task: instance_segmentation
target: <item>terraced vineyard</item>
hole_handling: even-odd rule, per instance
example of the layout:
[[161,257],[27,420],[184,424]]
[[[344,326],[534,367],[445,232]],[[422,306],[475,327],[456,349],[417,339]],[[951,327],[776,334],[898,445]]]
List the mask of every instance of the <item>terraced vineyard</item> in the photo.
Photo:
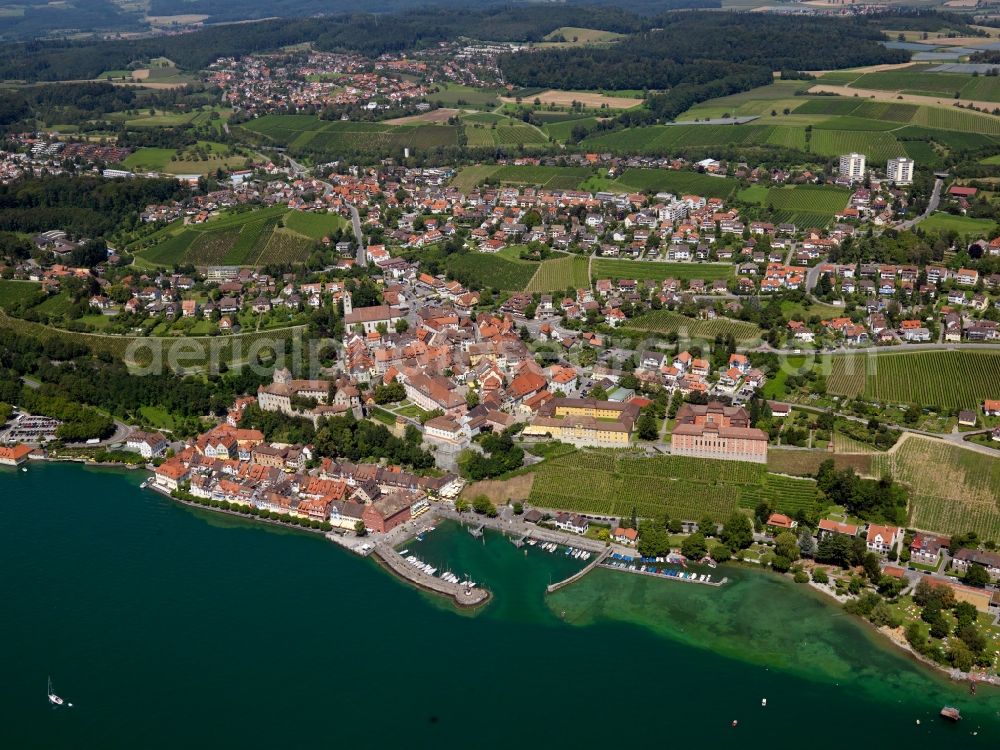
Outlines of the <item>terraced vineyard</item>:
[[659,154],[687,147],[766,144],[776,126],[748,124],[743,125],[696,125],[650,126],[609,132],[586,138],[581,144],[584,148],[601,151]]
[[963,350],[959,351],[931,351],[881,354],[868,356],[854,355],[833,356],[824,361],[823,366],[828,373],[827,380],[828,391],[832,394],[852,397],[860,395],[882,403],[903,404],[914,403],[946,409],[974,409],[983,399],[1000,397],[1000,352]]
[[[508,145],[543,145],[549,142],[547,136],[534,127],[522,124],[504,124],[495,127],[466,125],[465,132],[467,144],[471,146],[491,147]],[[508,120],[507,123],[512,123],[515,121]]]
[[30,299],[40,291],[41,287],[38,283],[10,280],[0,280],[0,308],[5,309],[9,309],[15,306],[22,301]]
[[525,292],[548,292],[564,290],[570,287],[577,288],[590,288],[590,282],[588,274],[588,258],[576,255],[568,255],[543,261],[527,285]]
[[671,517],[683,519],[697,519],[707,515],[720,522],[724,521],[739,507],[754,507],[763,499],[771,501],[778,509],[791,513],[799,509],[813,509],[817,501],[815,481],[768,474],[764,465],[745,462],[699,459],[677,456],[648,457],[634,451],[583,449],[573,453],[543,462],[537,467],[529,500],[533,505],[604,515],[628,516],[634,510],[641,517]]
[[996,458],[938,440],[907,434],[893,452],[874,456],[876,474],[886,473],[909,486],[911,492],[908,520],[908,525],[917,529],[948,534],[976,531],[983,540],[1000,541],[1000,461]]
[[903,148],[895,136],[891,132],[851,130],[816,130],[812,133],[811,150],[818,155],[833,156],[851,152],[865,153],[871,162],[883,161],[903,154]]
[[718,335],[725,337],[732,335],[740,345],[760,339],[761,334],[760,328],[751,323],[728,318],[717,318],[708,320],[694,319],[666,310],[653,310],[629,320],[622,326],[627,329],[667,335],[672,333],[683,334],[692,338],[713,340]]
[[[327,214],[305,214],[279,206],[254,211],[230,213],[203,224],[186,226],[177,223],[167,227],[142,241],[150,246],[131,248],[141,263],[156,265],[171,265],[187,262],[201,266],[224,264],[254,266],[272,262],[301,262],[306,260],[314,242],[332,229],[346,224],[341,217]],[[287,228],[279,226],[284,222]]]
[[490,180],[503,184],[534,185],[548,189],[575,190],[583,180],[591,174],[591,169],[584,167],[513,166],[504,166],[490,174]]
[[775,221],[780,222],[790,222],[802,227],[811,226],[824,226],[832,220],[836,213],[844,209],[847,204],[850,193],[845,189],[828,186],[810,185],[774,188],[768,191],[764,203],[775,210]]
[[445,264],[449,273],[465,285],[477,288],[492,288],[508,291],[522,291],[532,279],[539,267],[539,263],[509,259],[505,257],[474,252],[459,254],[453,254],[448,257]]

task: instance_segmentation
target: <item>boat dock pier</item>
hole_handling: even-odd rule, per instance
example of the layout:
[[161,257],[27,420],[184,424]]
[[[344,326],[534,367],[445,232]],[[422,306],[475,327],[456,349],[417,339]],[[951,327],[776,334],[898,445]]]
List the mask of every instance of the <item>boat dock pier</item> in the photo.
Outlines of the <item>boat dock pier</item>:
[[458,605],[466,607],[474,607],[485,603],[490,597],[490,593],[485,589],[474,587],[461,583],[453,583],[425,572],[411,565],[390,545],[379,543],[374,550],[374,556],[393,572],[404,579],[423,589],[451,597]]
[[525,535],[518,538],[510,537],[512,543],[516,548],[520,548],[524,546],[528,537]]
[[581,570],[567,578],[554,584],[549,585],[546,590],[547,593],[552,593],[573,583],[581,579],[588,573],[603,562],[611,552],[610,548],[604,548],[597,557]]
[[655,570],[651,569],[641,569],[646,566],[637,566],[620,562],[608,563],[602,560],[599,564],[602,568],[653,577],[660,579],[681,581],[716,587],[720,587],[729,581],[726,576],[719,580],[709,580],[707,576],[703,578],[700,574],[696,574],[685,571],[674,571],[670,573],[664,572],[668,569]]
[[483,536],[484,532],[485,524],[481,524],[476,527],[469,526],[468,529],[469,532],[473,537],[480,538]]

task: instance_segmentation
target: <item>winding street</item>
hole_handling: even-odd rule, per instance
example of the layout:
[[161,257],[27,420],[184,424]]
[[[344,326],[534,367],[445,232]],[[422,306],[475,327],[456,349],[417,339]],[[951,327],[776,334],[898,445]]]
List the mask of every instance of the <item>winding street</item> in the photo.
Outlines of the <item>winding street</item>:
[[895,226],[897,230],[907,230],[911,229],[919,222],[925,219],[939,207],[941,196],[941,190],[943,186],[943,180],[940,178],[936,178],[934,186],[926,209],[920,216],[910,220],[904,221]]

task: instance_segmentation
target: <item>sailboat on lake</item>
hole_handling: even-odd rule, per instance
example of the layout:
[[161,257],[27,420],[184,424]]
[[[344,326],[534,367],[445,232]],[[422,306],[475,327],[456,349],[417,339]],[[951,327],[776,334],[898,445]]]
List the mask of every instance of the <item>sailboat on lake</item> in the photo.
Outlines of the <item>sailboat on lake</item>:
[[53,691],[51,677],[48,678],[47,692],[47,696],[50,704],[54,706],[63,706],[72,707],[73,704],[67,702]]

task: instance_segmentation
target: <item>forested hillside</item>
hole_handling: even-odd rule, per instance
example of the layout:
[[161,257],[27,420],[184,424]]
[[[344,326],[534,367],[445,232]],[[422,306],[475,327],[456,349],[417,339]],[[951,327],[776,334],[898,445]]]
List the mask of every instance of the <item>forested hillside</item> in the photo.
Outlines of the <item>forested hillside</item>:
[[878,43],[886,37],[874,26],[865,20],[752,14],[692,12],[664,16],[662,29],[639,33],[627,41],[606,47],[577,47],[547,50],[530,54],[510,54],[501,58],[501,68],[509,81],[530,88],[591,89],[641,88],[667,91],[650,99],[650,110],[658,119],[670,119],[697,102],[767,84],[774,70],[806,70],[829,69],[905,61],[910,57],[907,51],[889,49]]
[[157,57],[167,57],[185,70],[199,70],[222,56],[239,56],[312,41],[318,49],[358,51],[369,55],[428,46],[446,40],[461,37],[503,41],[536,41],[560,26],[574,25],[627,33],[651,27],[652,22],[617,8],[581,6],[529,6],[477,10],[442,9],[438,12],[425,10],[394,15],[355,14],[317,18],[278,19],[249,24],[218,26],[191,33],[145,39],[95,42],[53,41],[9,44],[0,49],[0,78],[44,81],[92,78],[104,71],[127,68],[129,64]]

